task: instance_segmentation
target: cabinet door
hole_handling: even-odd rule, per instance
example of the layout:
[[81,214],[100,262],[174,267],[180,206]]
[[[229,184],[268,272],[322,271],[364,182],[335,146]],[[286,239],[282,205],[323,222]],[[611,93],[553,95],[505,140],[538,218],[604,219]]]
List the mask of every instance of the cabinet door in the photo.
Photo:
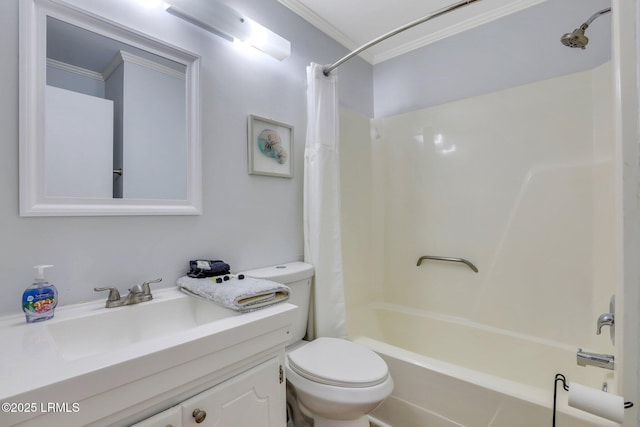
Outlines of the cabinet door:
[[175,406],[142,421],[131,426],[132,427],[182,427],[181,406]]
[[282,378],[280,361],[278,357],[269,360],[202,393],[182,403],[182,427],[206,426],[214,427],[284,427],[286,423],[285,385]]

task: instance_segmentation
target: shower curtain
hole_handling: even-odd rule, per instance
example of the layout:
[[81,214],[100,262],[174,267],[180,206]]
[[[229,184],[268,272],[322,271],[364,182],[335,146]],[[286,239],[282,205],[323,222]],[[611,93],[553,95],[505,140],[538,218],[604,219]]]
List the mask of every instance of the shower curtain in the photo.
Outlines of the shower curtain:
[[335,73],[328,77],[323,74],[321,65],[313,63],[307,67],[307,128],[304,161],[304,194],[303,199],[304,255],[305,261],[313,265],[315,270],[309,332],[312,338],[323,336],[338,337],[346,337],[346,328],[340,224],[340,181],[338,111],[336,80]]

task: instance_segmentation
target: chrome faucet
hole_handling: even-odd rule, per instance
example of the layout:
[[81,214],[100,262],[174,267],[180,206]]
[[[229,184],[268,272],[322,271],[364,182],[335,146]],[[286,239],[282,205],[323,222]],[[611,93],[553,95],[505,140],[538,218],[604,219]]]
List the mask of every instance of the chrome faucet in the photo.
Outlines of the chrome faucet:
[[577,364],[584,367],[591,366],[612,370],[614,369],[614,356],[612,355],[594,353],[586,352],[579,348],[576,354]]
[[597,320],[597,325],[596,334],[599,335],[601,334],[601,330],[603,326],[608,326],[612,328],[614,325],[614,315],[611,313],[602,313]]
[[150,287],[150,283],[158,283],[162,281],[162,277],[154,280],[143,282],[143,285],[136,285],[129,289],[129,293],[125,298],[121,298],[120,294],[117,288],[113,287],[94,288],[94,291],[98,292],[105,291],[110,291],[105,304],[105,308],[111,308],[135,304],[152,300],[153,298]]
[[596,335],[600,335],[602,332],[602,327],[605,326],[612,326],[614,325],[614,321],[613,314],[609,313],[602,313],[598,319],[598,321],[596,325]]
[[596,324],[596,334],[601,335],[603,325],[604,326],[609,326],[610,339],[612,344],[615,345],[615,295],[612,295],[610,299],[609,308],[608,312],[601,314],[598,318]]

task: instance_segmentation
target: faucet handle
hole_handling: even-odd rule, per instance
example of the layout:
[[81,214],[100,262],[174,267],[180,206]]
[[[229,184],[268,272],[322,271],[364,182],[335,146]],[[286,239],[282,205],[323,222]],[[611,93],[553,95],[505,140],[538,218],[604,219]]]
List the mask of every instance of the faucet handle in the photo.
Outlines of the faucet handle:
[[151,293],[150,284],[154,283],[158,283],[162,281],[162,278],[152,280],[143,282],[142,287],[143,294],[151,296]]
[[94,288],[94,291],[98,292],[105,291],[109,291],[109,294],[107,299],[107,303],[112,302],[119,301],[121,297],[119,292],[117,288],[113,287],[103,287],[101,288]]
[[601,330],[603,326],[609,326],[613,329],[615,323],[614,316],[612,313],[604,313],[599,316],[599,317],[597,321],[596,334],[599,335],[601,334]]

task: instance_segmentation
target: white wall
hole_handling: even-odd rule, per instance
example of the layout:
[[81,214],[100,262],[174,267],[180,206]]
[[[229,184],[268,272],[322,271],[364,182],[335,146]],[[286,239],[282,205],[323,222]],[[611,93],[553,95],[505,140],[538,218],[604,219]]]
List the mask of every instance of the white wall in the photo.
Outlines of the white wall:
[[[203,216],[134,217],[20,218],[18,212],[18,0],[0,1],[0,54],[5,62],[0,72],[0,140],[4,146],[0,158],[0,225],[2,232],[0,263],[3,297],[0,301],[0,314],[19,313],[21,293],[33,278],[32,265],[47,263],[56,265],[49,277],[58,287],[62,305],[106,296],[93,293],[93,287],[114,285],[123,290],[148,278],[164,277],[163,286],[172,286],[178,276],[184,273],[191,258],[225,259],[235,271],[302,258],[302,158],[305,129],[305,67],[310,61],[329,63],[346,54],[345,49],[273,0],[236,0],[232,5],[292,41],[292,56],[281,63],[258,52],[239,51],[232,44],[160,11],[146,10],[133,1],[76,0],[80,4],[100,12],[118,13],[116,21],[162,39],[166,38],[202,56],[201,69],[204,211]],[[295,127],[295,177],[291,179],[251,176],[247,172],[246,141],[247,117],[250,113],[291,124]],[[358,59],[340,69],[341,103],[370,117],[372,113],[372,67]]]
[[[373,130],[370,149],[361,153],[372,156],[371,181],[369,188],[357,174],[343,175],[345,189],[355,185],[377,196],[361,199],[362,205],[346,205],[348,218],[361,217],[362,224],[370,222],[374,235],[382,238],[383,254],[369,251],[369,265],[384,265],[382,301],[468,319],[530,336],[612,352],[607,332],[600,336],[594,335],[595,318],[608,310],[609,298],[615,291],[615,226],[613,190],[612,95],[611,66],[607,64],[594,70],[546,80],[372,121]],[[463,265],[428,261],[416,268],[416,260],[423,254],[467,258],[481,270],[477,275]],[[375,287],[362,283],[347,283],[361,288],[347,290],[347,295],[370,294],[375,301]],[[347,253],[346,258],[361,256]],[[367,272],[365,264],[358,272]],[[356,304],[367,300],[352,299]],[[365,175],[368,168],[358,168]]]
[[611,58],[611,15],[605,15],[593,22],[588,31],[589,43],[586,50],[566,48],[559,40],[563,34],[571,31],[595,12],[611,6],[610,0],[548,0],[534,6],[454,35],[374,66],[375,117],[384,117],[496,91],[516,86],[586,70],[602,64]]

